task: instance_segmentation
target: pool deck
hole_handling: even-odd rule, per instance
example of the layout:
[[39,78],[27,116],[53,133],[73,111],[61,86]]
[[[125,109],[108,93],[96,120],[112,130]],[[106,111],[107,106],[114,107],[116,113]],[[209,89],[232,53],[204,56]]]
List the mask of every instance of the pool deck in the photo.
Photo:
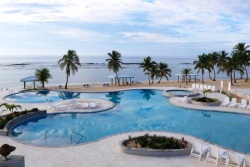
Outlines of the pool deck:
[[[134,136],[142,135],[146,133],[146,132],[131,132],[127,133],[110,136],[100,140],[76,146],[55,148],[38,147],[27,145],[14,141],[10,137],[6,136],[0,136],[0,145],[6,143],[12,145],[16,147],[16,149],[13,153],[13,155],[24,155],[26,167],[57,167],[61,166],[66,167],[77,166],[100,167],[98,166],[111,167],[126,167],[124,166],[147,167],[155,166],[162,167],[201,167],[199,166],[207,167],[211,167],[216,165],[213,163],[206,163],[203,156],[202,162],[195,158],[187,156],[173,157],[158,157],[140,156],[124,154],[119,151],[119,142],[122,140],[127,139],[129,135]],[[171,104],[182,107],[206,110],[206,109],[211,110],[233,112],[250,114],[250,111],[240,110],[236,108],[216,107],[212,107],[196,106],[192,104],[182,103],[177,101],[175,96],[169,100]],[[191,136],[185,136],[180,134],[176,134],[165,132],[149,132],[147,133],[153,134],[171,136],[178,137],[180,138],[184,136],[185,140],[192,142],[194,140],[200,140]],[[40,109],[47,109],[49,105],[45,104],[21,104],[23,108],[21,109],[30,109],[36,107]],[[9,94],[9,90],[5,90],[0,92],[0,103],[4,103],[3,97]],[[225,95],[217,93],[208,94],[209,97],[215,97],[220,99],[220,100],[224,99]],[[165,89],[163,90],[174,89],[169,87],[163,88],[151,88],[149,89]],[[217,166],[225,166],[225,164],[221,164]],[[200,141],[203,143],[210,144],[204,141]]]

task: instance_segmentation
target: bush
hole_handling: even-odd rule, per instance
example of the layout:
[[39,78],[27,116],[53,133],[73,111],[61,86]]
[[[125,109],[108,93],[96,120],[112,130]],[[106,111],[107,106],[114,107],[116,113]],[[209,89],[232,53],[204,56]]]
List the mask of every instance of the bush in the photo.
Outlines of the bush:
[[199,98],[195,98],[191,99],[199,102],[207,102],[205,103],[217,102],[218,100],[219,99],[205,97],[200,97]]
[[134,141],[135,144],[136,142],[136,147],[148,148],[155,149],[178,149],[187,148],[188,144],[188,142],[182,138],[181,140],[171,137],[159,136],[155,136],[157,135],[150,136],[147,134],[143,135],[145,136],[140,136],[135,139],[131,139],[131,138],[127,141],[124,142],[124,145],[128,146],[127,145],[129,141]]

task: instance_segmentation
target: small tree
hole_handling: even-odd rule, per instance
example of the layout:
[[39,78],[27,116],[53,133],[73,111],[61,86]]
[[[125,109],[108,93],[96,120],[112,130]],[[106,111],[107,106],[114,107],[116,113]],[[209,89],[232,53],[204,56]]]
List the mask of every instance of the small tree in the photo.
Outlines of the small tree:
[[[0,106],[1,108],[3,106],[12,113],[13,113],[14,109],[19,109],[17,108],[21,109],[21,106],[20,105],[10,104],[6,103],[2,103]],[[2,112],[6,111],[7,110],[3,110]]]
[[203,92],[204,97],[207,98],[207,93],[212,93],[211,89],[204,89]]

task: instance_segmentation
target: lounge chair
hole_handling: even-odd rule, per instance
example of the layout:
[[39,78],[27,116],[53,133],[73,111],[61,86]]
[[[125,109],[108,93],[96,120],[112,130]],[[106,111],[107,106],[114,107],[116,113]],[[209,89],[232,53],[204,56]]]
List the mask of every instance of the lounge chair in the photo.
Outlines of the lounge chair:
[[221,104],[221,106],[223,106],[227,107],[229,104],[229,97],[226,96]]
[[92,102],[90,102],[89,105],[90,108],[95,108],[96,107],[96,103]]
[[226,161],[226,166],[229,167],[227,166],[240,167],[241,166],[243,158],[244,157],[238,154],[228,153],[228,157]]
[[196,90],[196,85],[194,84],[192,84],[192,90]]
[[77,100],[73,99],[72,101],[71,99],[71,109],[76,109],[77,107]]
[[214,85],[213,87],[212,85],[211,90],[212,92],[216,92],[217,91]]
[[196,90],[199,90],[199,86],[200,88],[199,84],[196,84]]
[[199,90],[202,91],[203,91],[204,87],[203,85],[200,85]]
[[204,89],[208,89],[208,85],[204,85],[203,88]]
[[89,104],[87,102],[83,102],[82,105],[83,108],[88,108]]
[[199,158],[200,161],[201,159],[203,154],[204,155],[208,149],[208,146],[200,143],[201,142],[193,141],[192,146],[191,152],[190,153],[190,157],[193,156]]
[[208,85],[207,88],[208,89],[212,91],[212,86],[210,85]]
[[241,99],[241,102],[238,106],[238,108],[244,108],[245,109],[247,105],[245,104],[247,103],[246,99]]
[[222,156],[225,152],[225,150],[221,150],[217,147],[210,145],[208,149],[207,157],[206,158],[206,162],[211,161],[211,162],[215,162],[216,163],[216,167],[217,166],[220,160],[221,154]]
[[67,106],[67,105],[59,103],[55,103],[57,104],[52,104],[51,107],[55,110],[61,109],[65,109]]
[[243,163],[243,167],[250,167],[250,158],[248,157],[244,157]]
[[231,101],[228,106],[230,107],[234,107],[234,109],[237,104],[237,99],[236,98],[232,98]]

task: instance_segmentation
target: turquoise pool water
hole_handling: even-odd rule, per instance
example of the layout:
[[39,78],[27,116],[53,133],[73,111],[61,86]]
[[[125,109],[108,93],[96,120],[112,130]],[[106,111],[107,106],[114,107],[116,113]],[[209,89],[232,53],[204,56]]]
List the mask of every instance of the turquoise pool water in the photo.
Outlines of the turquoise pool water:
[[171,95],[182,96],[188,95],[189,94],[193,92],[186,90],[167,90],[166,92]]
[[[110,93],[81,93],[79,97],[84,98],[97,98],[110,100],[116,103],[116,105],[113,109],[99,113],[85,114],[51,114],[26,120],[13,128],[12,134],[15,139],[25,143],[41,146],[64,146],[71,145],[71,136],[72,132],[76,132],[85,136],[88,142],[90,141],[94,141],[107,136],[119,133],[137,131],[146,131],[150,130],[157,131],[166,131],[182,133],[195,136],[216,144],[238,151],[250,153],[250,144],[249,140],[250,136],[250,116],[239,114],[194,110],[176,107],[169,104],[167,98],[163,96],[163,91],[157,90],[131,90],[127,91]],[[73,144],[80,139],[80,136],[73,134]],[[45,140],[45,131],[46,133],[47,140]]]

